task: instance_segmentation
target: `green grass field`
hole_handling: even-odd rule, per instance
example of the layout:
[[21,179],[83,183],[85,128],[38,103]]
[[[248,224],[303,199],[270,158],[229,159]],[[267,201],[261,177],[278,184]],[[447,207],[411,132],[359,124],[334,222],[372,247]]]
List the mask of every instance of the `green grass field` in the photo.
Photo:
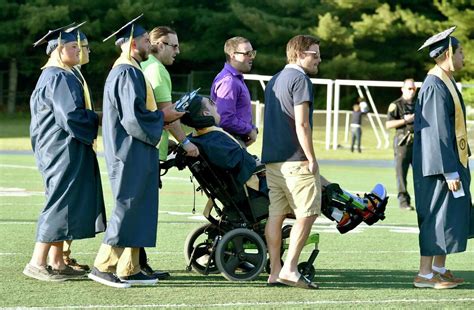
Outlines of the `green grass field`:
[[[186,236],[191,230],[204,223],[198,215],[206,199],[197,194],[197,214],[191,214],[193,199],[193,189],[188,172],[171,171],[164,179],[164,187],[160,194],[160,209],[157,248],[148,250],[152,266],[171,271],[172,279],[161,282],[153,287],[143,286],[125,290],[110,288],[86,279],[61,283],[50,283],[33,280],[22,275],[22,270],[30,257],[34,244],[36,220],[44,201],[42,182],[36,168],[32,154],[11,155],[3,154],[0,158],[0,232],[2,239],[0,246],[0,307],[81,308],[162,308],[166,307],[195,308],[317,308],[404,308],[471,308],[474,304],[473,290],[474,286],[474,248],[471,241],[467,252],[449,256],[449,267],[466,280],[467,284],[453,290],[439,291],[412,288],[412,280],[416,273],[418,261],[418,242],[415,212],[401,212],[392,196],[388,207],[386,220],[369,227],[362,224],[355,230],[343,236],[337,232],[333,223],[323,218],[317,220],[312,231],[321,233],[320,252],[315,264],[317,271],[315,279],[321,286],[321,290],[309,291],[293,288],[269,288],[265,286],[266,274],[262,273],[254,282],[231,282],[218,275],[205,276],[185,270],[183,247]],[[367,191],[377,182],[385,183],[391,195],[395,192],[392,168],[370,168],[363,165],[353,166],[321,164],[321,173],[350,191]],[[99,235],[94,239],[76,241],[73,245],[73,255],[82,262],[92,264],[103,235]],[[109,213],[112,207],[111,194],[103,159],[100,158],[105,199]],[[309,256],[310,248],[305,248],[303,255],[304,260]]]

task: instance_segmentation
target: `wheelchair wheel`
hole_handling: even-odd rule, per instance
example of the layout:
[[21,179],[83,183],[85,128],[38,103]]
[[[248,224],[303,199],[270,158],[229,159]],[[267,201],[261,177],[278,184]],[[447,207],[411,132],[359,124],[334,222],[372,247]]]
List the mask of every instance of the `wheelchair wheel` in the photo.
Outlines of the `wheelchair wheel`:
[[218,268],[225,278],[232,281],[249,281],[255,279],[262,271],[266,265],[267,257],[267,249],[261,236],[251,230],[243,228],[239,228],[230,231],[225,234],[219,242],[216,251],[215,261]]
[[298,264],[298,270],[300,273],[301,274],[311,281],[312,281],[314,277],[316,272],[314,266],[312,265],[308,266],[308,262],[303,262]]
[[[199,273],[204,275],[211,274],[216,274],[220,272],[215,264],[215,260],[211,257],[211,252],[214,239],[218,234],[216,226],[209,224],[204,224],[189,233],[184,244],[184,254],[187,266],[191,265],[192,268]],[[206,273],[206,266],[209,261],[209,266]]]

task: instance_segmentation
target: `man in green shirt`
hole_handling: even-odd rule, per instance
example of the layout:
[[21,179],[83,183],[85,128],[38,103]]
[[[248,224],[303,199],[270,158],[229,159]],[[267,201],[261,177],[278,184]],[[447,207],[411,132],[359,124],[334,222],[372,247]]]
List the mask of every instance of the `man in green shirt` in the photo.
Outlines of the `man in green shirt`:
[[[161,26],[153,29],[150,33],[150,39],[152,44],[151,49],[151,53],[147,61],[142,62],[141,65],[147,79],[151,83],[158,108],[161,109],[172,104],[172,99],[171,92],[172,88],[170,75],[164,65],[172,65],[176,57],[179,53],[179,44],[176,32],[170,28],[165,26]],[[168,125],[161,138],[159,146],[159,154],[160,160],[166,160],[168,149],[169,132],[182,144],[188,156],[197,156],[199,153],[198,148],[186,138],[186,135],[181,127],[179,120]]]
[[[153,89],[154,96],[158,109],[162,109],[172,105],[172,97],[171,95],[172,87],[170,75],[164,65],[172,65],[177,54],[179,54],[179,44],[177,35],[175,31],[168,27],[161,26],[153,29],[150,33],[151,48],[148,60],[141,63],[142,68],[145,76],[150,83]],[[178,120],[166,126],[162,134],[159,145],[159,157],[160,161],[166,160],[168,153],[168,149],[169,131],[178,141],[182,145],[188,156],[199,156],[199,150],[193,143],[188,140],[179,120]],[[144,248],[140,248],[140,265],[141,269],[150,275],[152,274],[160,279],[165,279],[170,276],[168,272],[158,271],[153,270],[149,265],[147,261],[147,256]]]

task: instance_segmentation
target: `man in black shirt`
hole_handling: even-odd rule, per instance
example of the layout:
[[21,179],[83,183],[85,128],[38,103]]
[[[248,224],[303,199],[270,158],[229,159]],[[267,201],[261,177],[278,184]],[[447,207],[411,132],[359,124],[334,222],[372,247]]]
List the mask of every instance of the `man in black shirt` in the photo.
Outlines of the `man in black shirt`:
[[396,132],[394,138],[394,148],[395,164],[398,192],[399,208],[407,210],[414,210],[410,203],[410,196],[407,190],[407,175],[409,166],[412,164],[413,130],[415,94],[416,90],[414,79],[406,79],[401,89],[402,96],[390,104],[388,109],[386,129],[395,128]]

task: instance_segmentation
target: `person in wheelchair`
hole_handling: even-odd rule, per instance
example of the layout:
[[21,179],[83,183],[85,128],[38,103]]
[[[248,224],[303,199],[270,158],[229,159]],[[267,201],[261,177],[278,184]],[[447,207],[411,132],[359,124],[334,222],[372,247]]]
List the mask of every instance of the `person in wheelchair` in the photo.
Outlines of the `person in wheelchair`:
[[[219,169],[231,172],[239,185],[253,188],[266,196],[266,212],[259,213],[263,216],[268,218],[268,191],[264,174],[259,179],[260,186],[256,187],[253,181],[257,167],[257,160],[242,147],[235,138],[217,126],[220,117],[213,101],[204,97],[196,96],[190,101],[186,114],[180,119],[182,123],[196,130],[187,138],[199,148],[201,156],[205,156],[209,164]],[[355,228],[363,221],[370,226],[380,219],[384,220],[384,213],[388,198],[385,188],[379,184],[369,193],[361,197],[347,192],[340,188],[338,184],[330,182],[321,175],[322,195],[322,213],[328,218],[337,223],[336,228],[343,234]],[[209,258],[206,254],[204,262],[200,261],[201,269],[205,268]],[[289,236],[289,231],[283,227],[282,234]],[[241,267],[253,269],[245,264]],[[294,218],[290,213],[287,217]],[[315,275],[313,269],[311,278]],[[308,261],[312,267],[313,262]]]
[[[220,117],[214,102],[206,97],[196,96],[189,104],[187,112],[181,119],[182,123],[196,130],[189,138],[206,156],[211,164],[219,168],[233,172],[237,181],[240,185],[246,184],[252,187],[251,179],[257,169],[257,159],[241,147],[234,137],[215,125],[219,123]],[[362,198],[341,189],[338,184],[329,182],[325,177],[321,176],[322,194],[322,213],[329,219],[338,222],[336,227],[342,235],[355,228],[363,221],[368,225],[372,225],[380,219],[384,219],[384,213],[388,198],[385,187],[378,183],[371,192],[366,194]],[[260,185],[258,189],[263,193],[268,194],[265,177],[259,179]]]
[[208,98],[199,95],[194,97],[187,108],[187,112],[180,121],[184,124],[196,130],[187,138],[197,146],[211,164],[220,169],[232,172],[236,182],[240,185],[246,184],[250,187],[265,193],[267,191],[264,179],[261,178],[258,187],[256,179],[251,180],[258,169],[257,159],[245,150],[234,137],[216,125],[220,120],[215,103]]

